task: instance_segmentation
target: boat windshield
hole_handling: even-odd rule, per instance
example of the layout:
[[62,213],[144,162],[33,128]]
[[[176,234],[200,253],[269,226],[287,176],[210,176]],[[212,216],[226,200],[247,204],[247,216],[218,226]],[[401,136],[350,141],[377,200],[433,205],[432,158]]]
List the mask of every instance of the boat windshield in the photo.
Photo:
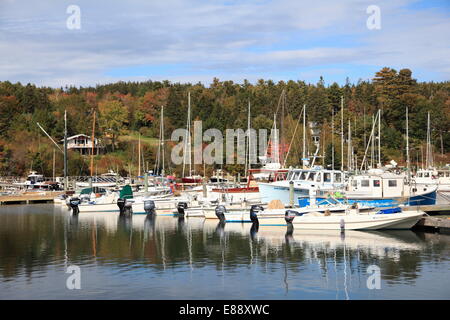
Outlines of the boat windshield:
[[302,171],[301,172],[301,173],[298,179],[299,180],[306,180],[306,177],[308,172]]

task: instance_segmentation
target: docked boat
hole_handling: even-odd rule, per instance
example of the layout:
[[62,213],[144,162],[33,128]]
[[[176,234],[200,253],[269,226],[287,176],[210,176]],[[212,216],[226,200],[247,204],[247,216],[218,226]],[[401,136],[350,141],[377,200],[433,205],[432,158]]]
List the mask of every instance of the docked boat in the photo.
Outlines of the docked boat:
[[362,212],[357,209],[351,209],[347,210],[343,213],[331,213],[313,212],[302,214],[294,210],[287,210],[284,218],[276,217],[270,217],[258,216],[259,225],[272,226],[288,225],[288,222],[292,224],[295,229],[304,230],[360,230],[411,229],[422,217],[425,213],[419,210],[410,211],[402,210],[400,207],[387,209],[373,210]]
[[[339,201],[344,201],[351,204],[356,203],[362,205],[380,207],[388,207],[402,205],[418,206],[419,205],[434,205],[436,202],[436,197],[437,185],[418,186],[408,181],[407,176],[403,174],[397,174],[389,172],[375,171],[370,171],[366,174],[350,176],[347,188],[340,195]],[[326,198],[327,194],[319,191],[318,201]]]
[[[189,202],[190,198],[175,197],[166,195],[150,196],[144,196],[134,197],[131,187],[128,185],[121,189],[120,194],[116,192],[110,192],[100,197],[83,201],[80,201],[77,206],[80,213],[89,212],[105,213],[106,212],[119,212],[122,210],[119,206],[119,199],[121,199],[128,203],[132,210],[132,214],[143,214],[148,213],[148,208],[146,211],[146,205],[151,203],[156,214],[167,215],[173,215],[173,211],[177,206],[179,202]],[[67,199],[69,203],[71,198]]]
[[300,207],[310,205],[309,198],[311,194],[311,190],[320,190],[320,192],[343,190],[345,187],[345,180],[346,176],[344,172],[337,170],[326,170],[319,166],[317,166],[311,169],[293,169],[289,170],[286,180],[277,181],[270,183],[258,183],[260,197],[261,201],[268,202],[275,200],[279,200],[285,205],[289,205],[291,200],[289,190],[291,181],[293,182],[294,192],[294,196]]
[[419,169],[413,179],[415,184],[420,187],[437,185],[437,191],[440,192],[450,193],[450,169]]
[[25,182],[17,182],[12,184],[15,186],[22,187],[29,190],[37,189],[42,190],[42,189],[47,190],[54,190],[58,189],[58,183],[57,183],[53,181],[45,181],[43,174],[39,174],[35,171],[30,171],[30,172]]

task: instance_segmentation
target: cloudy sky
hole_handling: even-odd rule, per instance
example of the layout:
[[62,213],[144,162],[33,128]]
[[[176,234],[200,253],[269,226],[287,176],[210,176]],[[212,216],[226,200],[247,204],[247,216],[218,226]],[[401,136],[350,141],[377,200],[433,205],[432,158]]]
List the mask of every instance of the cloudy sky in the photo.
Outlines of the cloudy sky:
[[[435,81],[450,80],[450,0],[341,0],[320,0],[314,1],[292,0],[127,0],[0,0],[0,80],[53,86],[80,85],[92,85],[123,80],[163,80],[210,83],[213,77],[240,82],[247,79],[253,82],[260,78],[278,80],[302,80],[315,83],[322,75],[327,83],[344,83],[348,76],[351,82],[370,78],[384,65],[397,69],[408,67],[419,81]],[[366,24],[371,15],[366,9],[371,5],[379,6],[381,15],[381,29],[369,29]],[[66,11],[71,4],[80,7],[81,29],[69,29],[66,22],[73,14]]]

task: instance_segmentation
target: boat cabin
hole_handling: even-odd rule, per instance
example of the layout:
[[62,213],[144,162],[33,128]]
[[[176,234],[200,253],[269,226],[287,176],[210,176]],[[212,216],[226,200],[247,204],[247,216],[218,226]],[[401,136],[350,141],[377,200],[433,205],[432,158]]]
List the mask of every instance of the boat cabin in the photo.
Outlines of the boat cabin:
[[349,192],[353,194],[357,194],[366,195],[372,197],[382,198],[386,196],[391,197],[400,197],[405,196],[405,189],[410,189],[404,187],[407,185],[406,181],[406,177],[402,175],[397,175],[392,174],[388,175],[381,176],[375,175],[362,175],[354,176],[350,177],[348,186],[347,187]]
[[293,169],[288,173],[287,178],[288,181],[292,181],[300,183],[316,183],[318,184],[343,185],[345,181],[345,175],[342,171],[334,170],[326,170],[319,168],[315,169]]

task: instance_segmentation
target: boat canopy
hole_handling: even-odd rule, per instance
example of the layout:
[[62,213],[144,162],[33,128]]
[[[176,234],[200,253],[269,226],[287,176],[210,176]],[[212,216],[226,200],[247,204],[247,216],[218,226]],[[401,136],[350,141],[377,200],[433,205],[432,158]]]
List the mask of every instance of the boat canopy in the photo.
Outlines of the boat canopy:
[[120,193],[119,198],[125,199],[129,199],[133,198],[133,194],[132,189],[130,185],[126,185],[121,189]]

